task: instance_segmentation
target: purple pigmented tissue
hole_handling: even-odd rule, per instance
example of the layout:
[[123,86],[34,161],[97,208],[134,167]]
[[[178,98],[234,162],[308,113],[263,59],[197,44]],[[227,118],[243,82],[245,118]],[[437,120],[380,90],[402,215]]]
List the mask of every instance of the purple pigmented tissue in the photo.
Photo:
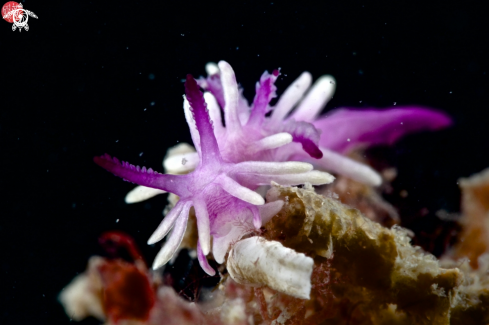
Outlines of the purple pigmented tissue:
[[[326,130],[336,136],[322,137],[319,143],[325,147],[343,153],[357,146],[391,145],[400,138],[408,134],[423,131],[434,131],[449,127],[452,123],[452,119],[444,113],[431,109],[414,106],[407,106],[381,110],[372,108],[359,110],[360,109],[344,108],[330,112],[323,117],[317,119],[313,123],[318,129]],[[350,139],[350,141],[345,141],[345,139]]]
[[[270,100],[276,96],[274,83],[280,71],[276,70],[271,74],[265,72],[257,83],[255,100],[250,107],[236,83],[234,73],[227,62],[221,61],[212,71],[219,71],[206,78],[199,79],[199,84],[217,98],[217,102],[222,108],[225,114],[237,114],[241,123],[231,130],[226,124],[226,132],[221,132],[217,138],[220,147],[224,148],[223,152],[224,158],[235,162],[244,157],[252,160],[275,161],[297,160],[311,163],[317,168],[337,173],[369,185],[377,186],[381,184],[382,180],[379,174],[368,166],[348,158],[346,154],[354,148],[386,144],[390,145],[404,135],[425,130],[437,130],[451,125],[451,119],[446,114],[431,109],[411,106],[390,108],[384,110],[372,109],[343,109],[335,110],[319,116],[322,110],[333,96],[337,84],[332,76],[323,76],[312,85],[312,76],[307,71],[300,75],[285,91],[274,107],[269,107]],[[291,143],[260,151],[254,151],[252,155],[247,155],[245,150],[252,142],[284,132],[291,136]],[[226,103],[223,95],[230,92],[239,93],[240,98],[231,104]],[[216,107],[216,115],[220,117],[220,108]],[[271,116],[265,116],[264,112],[271,112]],[[229,146],[234,150],[226,150]],[[265,102],[268,107],[264,109]]]
[[[349,177],[357,181],[374,186],[382,184],[381,176],[370,167],[345,156],[348,151],[358,146],[367,146],[391,144],[403,135],[424,130],[436,130],[449,126],[452,120],[446,115],[430,109],[417,107],[399,107],[383,110],[370,109],[366,110],[342,109],[336,110],[319,117],[321,111],[333,95],[336,85],[334,78],[330,76],[323,76],[311,86],[312,76],[306,71],[286,90],[275,106],[270,106],[270,101],[276,97],[275,82],[280,73],[277,69],[271,74],[264,72],[256,86],[256,94],[251,107],[238,86],[234,72],[227,62],[221,61],[214,65],[210,76],[196,81],[191,75],[187,75],[185,85],[184,112],[196,151],[179,154],[168,159],[168,164],[184,175],[161,174],[151,169],[136,167],[106,155],[93,158],[97,164],[125,180],[147,187],[176,194],[180,199],[166,216],[148,241],[149,245],[158,242],[172,231],[153,263],[153,268],[157,268],[167,263],[178,249],[185,232],[190,208],[195,207],[198,233],[198,259],[203,269],[212,276],[215,272],[206,261],[206,256],[211,250],[217,263],[223,263],[230,246],[245,235],[257,229],[279,211],[283,203],[278,201],[265,204],[264,198],[255,191],[260,185],[268,185],[272,182],[288,186],[310,183],[316,185],[331,183],[335,178],[326,172],[313,170],[313,166]],[[205,90],[205,95],[200,91],[199,86]],[[221,122],[223,112],[225,125]],[[191,162],[182,165],[182,161]]]
[[[208,274],[212,275],[216,272],[209,266],[205,257],[211,250],[211,236],[214,237],[212,251],[217,262],[222,263],[231,243],[237,240],[247,233],[261,226],[261,211],[267,211],[267,219],[271,211],[276,213],[281,206],[275,202],[267,204],[261,196],[253,190],[274,180],[283,185],[296,185],[308,182],[316,185],[330,183],[334,178],[328,173],[313,171],[310,164],[298,162],[270,162],[242,160],[238,163],[227,161],[222,157],[204,97],[192,75],[187,75],[185,89],[188,106],[184,105],[190,114],[186,114],[194,143],[198,149],[199,162],[195,170],[185,175],[158,174],[150,169],[136,167],[124,162],[120,163],[116,158],[112,159],[108,154],[94,158],[95,163],[117,176],[134,183],[144,186],[162,190],[176,194],[181,198],[163,220],[148,242],[152,244],[162,239],[174,228],[154,261],[153,268],[157,268],[168,262],[179,247],[185,232],[190,208],[194,207],[197,221],[199,261],[202,267]],[[258,206],[269,207],[260,210]]]

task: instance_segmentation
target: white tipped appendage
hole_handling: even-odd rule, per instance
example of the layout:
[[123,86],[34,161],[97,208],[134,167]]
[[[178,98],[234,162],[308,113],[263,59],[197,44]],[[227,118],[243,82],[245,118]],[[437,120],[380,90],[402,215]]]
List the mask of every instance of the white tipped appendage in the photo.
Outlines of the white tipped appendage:
[[382,177],[372,168],[366,165],[351,159],[333,151],[324,148],[320,148],[324,156],[320,159],[315,161],[314,163],[322,168],[332,171],[350,178],[361,183],[373,186],[379,186],[382,182]]
[[285,91],[280,98],[272,112],[271,120],[278,122],[284,120],[289,112],[291,111],[296,104],[300,101],[304,94],[310,86],[312,82],[312,75],[308,72],[303,72]]
[[151,198],[157,195],[161,194],[166,193],[166,191],[158,189],[151,188],[143,186],[137,186],[127,194],[125,198],[125,202],[128,204],[137,203]]
[[255,192],[247,188],[242,186],[238,183],[232,179],[226,176],[220,176],[216,183],[220,184],[223,189],[224,190],[233,196],[244,201],[254,205],[263,205],[265,202],[262,196]]
[[192,202],[186,202],[181,212],[174,225],[172,232],[155,258],[152,266],[153,270],[155,270],[164,265],[172,258],[174,254],[177,250],[180,245],[184,235],[187,225],[188,217],[189,217],[188,213]]
[[182,211],[185,207],[188,215],[189,207],[185,206],[190,204],[188,203],[178,202],[174,208],[165,216],[163,220],[148,240],[147,245],[151,245],[159,241],[165,237],[171,229],[176,222],[177,218],[181,217]]
[[210,118],[212,121],[215,135],[218,138],[222,136],[226,133],[226,129],[224,127],[222,123],[221,109],[218,104],[216,98],[209,92],[205,92],[204,95],[204,99],[206,103]]
[[319,185],[328,184],[334,181],[335,177],[328,173],[315,170],[309,172],[296,174],[274,175],[250,174],[243,176],[246,180],[246,181],[254,184],[265,185],[270,185],[271,182],[275,182],[281,185],[290,186],[308,183],[310,183],[313,185]]
[[184,100],[184,112],[186,120],[190,130],[192,140],[199,155],[200,157],[200,135],[197,129],[190,106],[190,105],[185,95],[183,96]]
[[165,167],[165,160],[170,158],[174,156],[187,154],[194,153],[196,152],[195,148],[187,143],[183,142],[181,142],[174,146],[169,148],[167,151],[165,156],[163,160],[163,166],[166,174],[178,174],[173,171],[166,168]]
[[182,154],[177,154],[170,157],[164,160],[163,165],[164,163],[164,168],[172,174],[178,174],[187,173],[195,169],[199,162],[199,155],[195,152],[190,153]]
[[221,79],[224,96],[225,105],[224,109],[225,115],[225,120],[226,128],[231,130],[235,133],[239,134],[242,130],[242,126],[238,116],[238,109],[239,93],[237,84],[234,72],[232,68],[226,61],[221,61],[217,64],[221,73]]
[[303,121],[310,122],[314,121],[324,107],[327,103],[332,97],[336,88],[336,83],[335,78],[329,75],[326,75],[319,78],[313,85],[310,90],[294,112],[292,113],[291,117],[298,121]]
[[205,66],[206,73],[210,76],[214,75],[219,73],[219,68],[217,64],[213,62],[208,62]]
[[292,142],[293,138],[289,133],[283,132],[282,133],[278,133],[264,138],[253,143],[248,146],[248,152],[255,153],[264,150],[268,150],[277,148]]
[[202,251],[204,255],[208,255],[210,251],[210,223],[209,216],[205,200],[197,199],[194,202],[194,206],[197,222],[198,238]]
[[273,175],[290,174],[294,174],[305,173],[313,170],[313,165],[308,163],[291,161],[292,162],[270,162],[250,161],[235,164],[234,170],[237,172],[235,173],[244,174],[248,173],[253,174],[264,174]]
[[278,201],[271,202],[259,207],[259,212],[262,220],[262,224],[266,223],[281,210],[284,204],[284,201],[280,200],[276,200]]

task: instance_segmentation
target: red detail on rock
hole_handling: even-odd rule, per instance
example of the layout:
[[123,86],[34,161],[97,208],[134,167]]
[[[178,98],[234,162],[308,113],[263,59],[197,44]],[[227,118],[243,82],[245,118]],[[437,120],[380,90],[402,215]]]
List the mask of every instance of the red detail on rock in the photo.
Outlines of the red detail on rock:
[[134,265],[120,260],[112,260],[97,267],[103,283],[103,296],[102,303],[106,314],[112,322],[116,323],[120,320],[132,320],[147,321],[151,310],[155,303],[155,293],[152,287],[148,276]]
[[110,253],[114,253],[117,248],[122,248],[126,249],[134,261],[142,261],[145,267],[146,265],[142,256],[133,239],[128,235],[122,232],[118,231],[109,231],[102,234],[99,238],[99,243],[104,247],[106,251]]

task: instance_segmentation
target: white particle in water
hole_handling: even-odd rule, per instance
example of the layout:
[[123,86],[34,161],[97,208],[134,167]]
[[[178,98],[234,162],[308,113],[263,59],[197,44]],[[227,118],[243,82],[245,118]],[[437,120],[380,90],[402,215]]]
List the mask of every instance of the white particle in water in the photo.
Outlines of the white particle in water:
[[119,221],[119,219],[116,219],[116,223],[120,222]]
[[393,105],[396,106],[397,104],[397,102],[394,102]]
[[348,138],[347,141],[350,142],[350,138]]
[[143,152],[142,152],[139,154],[140,158],[143,154]]

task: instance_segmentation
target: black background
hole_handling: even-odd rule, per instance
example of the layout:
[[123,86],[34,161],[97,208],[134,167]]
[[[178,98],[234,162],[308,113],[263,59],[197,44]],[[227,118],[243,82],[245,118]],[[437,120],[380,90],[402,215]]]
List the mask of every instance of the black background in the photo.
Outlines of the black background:
[[136,205],[124,205],[123,198],[133,185],[122,181],[93,164],[92,157],[105,152],[136,164],[162,170],[161,163],[167,147],[190,140],[182,109],[183,80],[186,74],[205,75],[205,62],[225,60],[232,65],[248,99],[253,99],[255,83],[264,71],[281,67],[282,76],[277,83],[279,94],[305,69],[316,78],[323,74],[331,74],[337,79],[337,91],[327,109],[344,106],[357,107],[417,104],[442,109],[455,119],[455,127],[441,132],[411,135],[385,151],[387,159],[398,167],[399,176],[394,185],[409,192],[400,211],[406,225],[419,210],[428,208],[427,221],[413,224],[417,234],[430,230],[438,208],[457,213],[459,209],[458,178],[468,176],[489,166],[487,105],[489,101],[487,16],[482,1],[387,1],[383,2],[299,1],[289,4],[279,1],[167,2],[159,1],[76,1],[52,2],[23,0],[24,8],[36,13],[40,19],[29,18],[30,31],[12,32],[10,23],[0,21],[0,205],[0,324],[64,324],[70,321],[56,301],[58,292],[79,272],[84,270],[89,256],[102,253],[96,239],[103,231],[115,229],[126,231],[136,239],[149,262],[159,247],[147,247],[145,242],[162,217],[161,212],[166,202],[163,196]]

